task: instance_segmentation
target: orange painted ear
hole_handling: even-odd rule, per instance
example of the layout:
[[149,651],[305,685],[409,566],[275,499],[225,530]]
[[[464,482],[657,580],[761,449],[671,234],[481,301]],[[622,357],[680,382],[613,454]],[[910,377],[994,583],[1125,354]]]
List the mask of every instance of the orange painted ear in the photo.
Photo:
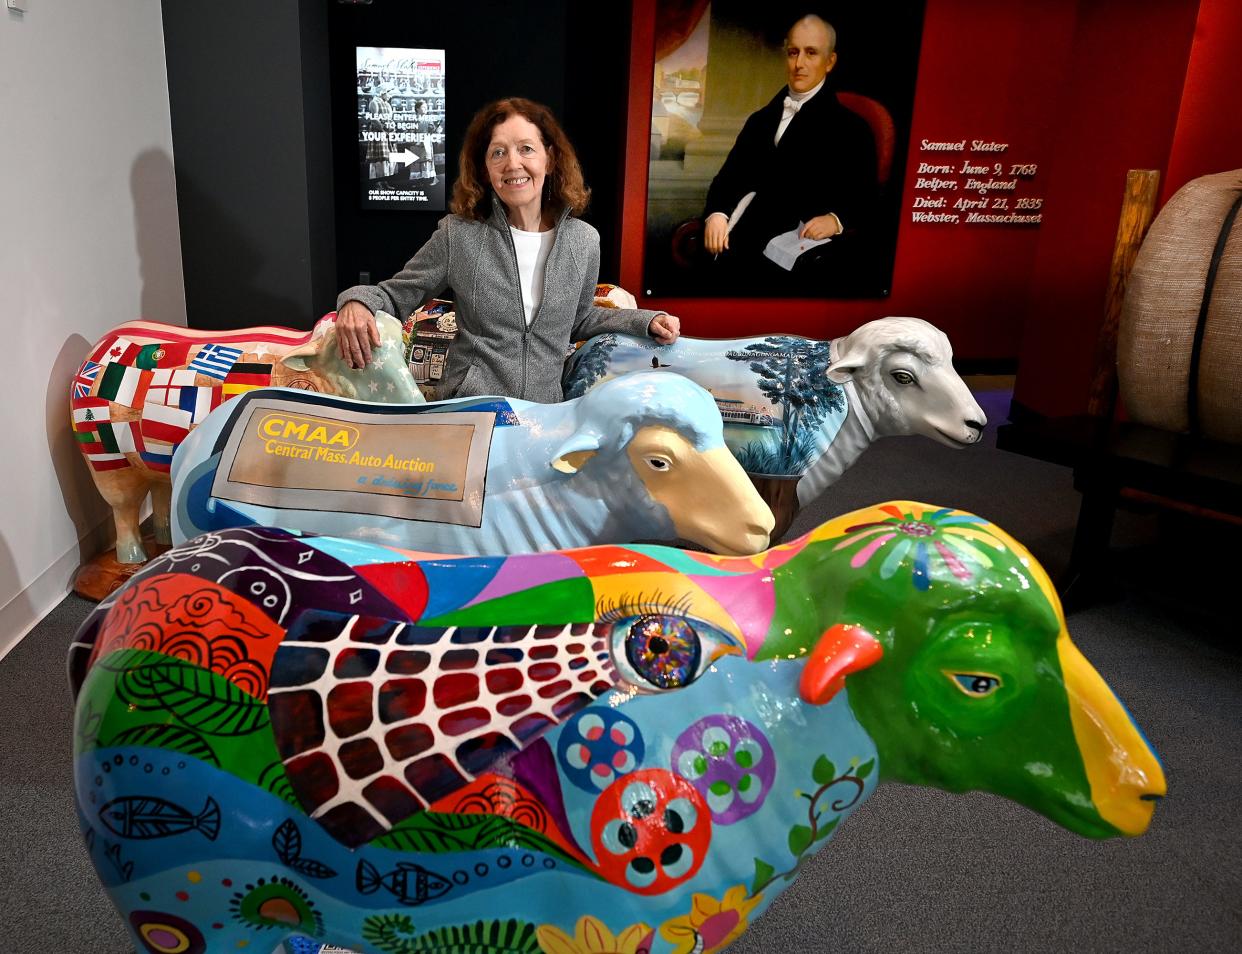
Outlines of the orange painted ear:
[[882,658],[883,648],[879,641],[860,625],[838,624],[828,629],[820,638],[806,662],[800,680],[799,688],[802,699],[809,704],[822,705],[830,701],[844,686],[846,676],[875,664]]

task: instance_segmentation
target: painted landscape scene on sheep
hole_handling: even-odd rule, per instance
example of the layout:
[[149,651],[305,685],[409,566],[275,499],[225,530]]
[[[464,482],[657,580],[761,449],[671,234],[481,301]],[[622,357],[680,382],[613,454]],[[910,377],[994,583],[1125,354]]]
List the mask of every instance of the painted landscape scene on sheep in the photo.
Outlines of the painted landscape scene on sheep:
[[784,334],[734,339],[680,338],[669,346],[622,334],[603,334],[588,341],[570,357],[563,380],[566,397],[577,397],[618,376],[639,371],[660,371],[686,376],[710,392],[724,419],[726,443],[745,471],[754,477],[796,480],[798,501],[802,506],[819,495],[879,437],[920,434],[955,448],[978,442],[987,418],[954,368],[948,337],[930,323],[914,317],[886,317],[865,323],[846,336],[824,341]]

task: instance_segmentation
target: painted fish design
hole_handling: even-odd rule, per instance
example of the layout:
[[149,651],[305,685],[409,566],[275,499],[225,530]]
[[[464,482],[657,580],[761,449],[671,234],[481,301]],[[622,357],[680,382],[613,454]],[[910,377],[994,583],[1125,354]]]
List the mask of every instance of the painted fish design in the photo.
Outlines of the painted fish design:
[[132,796],[112,800],[99,809],[99,819],[111,832],[124,838],[147,839],[167,837],[193,830],[197,831],[213,842],[219,834],[220,820],[220,808],[216,801],[208,795],[204,809],[197,815],[177,804],[155,797]]
[[377,868],[365,860],[360,860],[356,874],[356,888],[362,894],[372,894],[382,887],[391,893],[404,905],[415,906],[444,895],[452,886],[451,881],[417,864],[405,862],[398,863],[395,869],[383,875]]

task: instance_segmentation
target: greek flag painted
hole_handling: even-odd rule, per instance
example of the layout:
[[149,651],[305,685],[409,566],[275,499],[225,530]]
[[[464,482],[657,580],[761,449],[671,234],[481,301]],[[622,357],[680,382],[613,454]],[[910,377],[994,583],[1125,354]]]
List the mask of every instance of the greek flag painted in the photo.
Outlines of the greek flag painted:
[[241,350],[217,344],[206,344],[200,348],[194,359],[189,363],[189,369],[217,379],[223,380],[242,354]]

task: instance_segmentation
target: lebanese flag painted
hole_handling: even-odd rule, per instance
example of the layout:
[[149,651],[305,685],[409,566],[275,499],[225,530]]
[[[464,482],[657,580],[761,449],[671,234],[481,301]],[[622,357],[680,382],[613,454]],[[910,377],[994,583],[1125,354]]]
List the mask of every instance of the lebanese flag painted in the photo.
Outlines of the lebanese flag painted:
[[72,417],[74,430],[80,433],[96,431],[100,422],[110,420],[110,404],[105,398],[88,398],[73,400]]

